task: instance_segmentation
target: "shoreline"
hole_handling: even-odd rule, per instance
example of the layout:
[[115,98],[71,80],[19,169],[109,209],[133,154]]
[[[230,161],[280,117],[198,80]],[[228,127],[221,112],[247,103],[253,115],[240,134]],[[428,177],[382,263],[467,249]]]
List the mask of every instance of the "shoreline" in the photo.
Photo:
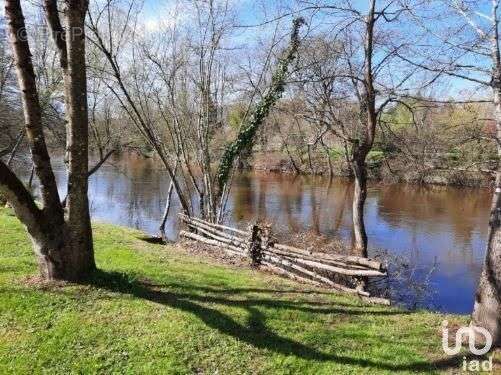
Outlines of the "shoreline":
[[[486,172],[463,170],[448,170],[439,168],[422,170],[422,171],[404,169],[403,171],[390,172],[387,166],[382,165],[374,166],[368,165],[368,181],[385,184],[406,183],[404,184],[421,185],[484,188],[491,188],[494,180],[492,176],[487,176]],[[327,165],[316,160],[314,164],[318,167],[313,171],[303,165],[299,173],[294,167],[293,163],[285,158],[282,154],[274,152],[256,152],[241,170],[266,172],[267,173],[279,173],[288,175],[309,176],[320,176],[324,178],[331,178],[339,177],[351,179],[351,174],[344,164],[337,163],[333,166],[332,175]]]

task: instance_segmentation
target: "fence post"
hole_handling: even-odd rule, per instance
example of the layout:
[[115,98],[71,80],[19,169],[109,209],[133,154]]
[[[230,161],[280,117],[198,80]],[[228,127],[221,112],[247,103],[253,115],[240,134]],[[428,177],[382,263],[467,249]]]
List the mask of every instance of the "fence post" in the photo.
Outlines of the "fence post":
[[262,250],[267,250],[272,246],[273,246],[271,238],[272,235],[271,224],[263,224],[261,230],[261,246]]
[[364,292],[366,288],[368,280],[368,278],[366,277],[355,277],[355,289],[358,291]]
[[249,229],[250,235],[248,247],[248,254],[251,260],[251,267],[257,268],[261,264],[262,254],[261,250],[262,242],[261,234],[262,230],[257,224],[252,224]]

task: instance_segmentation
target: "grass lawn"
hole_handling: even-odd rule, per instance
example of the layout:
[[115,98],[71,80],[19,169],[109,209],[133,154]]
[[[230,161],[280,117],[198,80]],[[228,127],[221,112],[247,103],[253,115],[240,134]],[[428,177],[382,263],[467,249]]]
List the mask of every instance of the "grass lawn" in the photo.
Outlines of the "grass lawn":
[[426,312],[406,312],[398,309],[362,304],[355,298],[299,285],[291,281],[249,269],[218,265],[215,261],[192,255],[179,248],[152,244],[142,241],[140,232],[104,224],[96,224],[94,231],[96,259],[99,270],[86,285],[64,284],[42,284],[34,281],[37,271],[30,243],[21,225],[8,210],[0,209],[0,374],[22,373],[198,373],[219,374],[258,373],[347,374],[456,372],[462,358],[448,358],[441,349],[441,323],[446,317],[451,324],[465,324],[466,317],[448,316]]

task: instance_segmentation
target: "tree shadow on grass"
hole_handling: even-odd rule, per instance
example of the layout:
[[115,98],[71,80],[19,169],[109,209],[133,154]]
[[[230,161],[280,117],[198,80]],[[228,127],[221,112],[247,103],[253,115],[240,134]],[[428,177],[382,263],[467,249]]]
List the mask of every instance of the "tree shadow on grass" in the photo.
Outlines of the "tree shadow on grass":
[[[158,289],[122,273],[102,271],[98,270],[87,282],[96,287],[118,293],[125,294],[181,310],[192,314],[196,316],[209,327],[229,336],[233,337],[257,348],[289,356],[295,356],[302,359],[318,361],[332,361],[340,364],[374,368],[391,371],[407,371],[428,373],[434,371],[460,367],[463,359],[463,354],[431,362],[420,361],[404,364],[398,364],[334,354],[323,352],[288,338],[280,336],[266,327],[266,316],[257,308],[262,306],[266,307],[292,309],[317,313],[324,313],[361,314],[363,311],[356,310],[333,308],[327,309],[302,306],[303,301],[298,302],[266,299],[250,299],[234,300],[216,296],[198,295],[194,293],[182,293],[166,291]],[[212,303],[245,308],[249,315],[247,326],[239,323],[227,315],[215,309],[203,305],[200,303]],[[385,311],[392,314],[405,314],[405,311]],[[384,311],[374,311],[375,315],[385,313]],[[363,314],[373,313],[365,309]],[[224,289],[219,291],[224,294]]]

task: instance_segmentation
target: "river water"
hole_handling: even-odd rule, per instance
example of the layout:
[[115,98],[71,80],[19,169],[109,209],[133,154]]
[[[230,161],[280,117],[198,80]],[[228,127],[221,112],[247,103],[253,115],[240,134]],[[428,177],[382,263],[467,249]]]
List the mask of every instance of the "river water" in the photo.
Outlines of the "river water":
[[[419,306],[442,311],[457,313],[471,313],[475,288],[481,269],[486,239],[490,194],[489,189],[427,186],[400,184],[370,184],[366,206],[366,223],[369,240],[369,254],[374,255],[382,250],[405,263],[403,276],[422,281],[423,285],[413,286],[420,294]],[[349,245],[352,241],[351,220],[351,197],[352,185],[349,180],[339,178],[330,182],[325,178],[250,172],[237,176],[229,198],[227,223],[241,227],[258,218],[265,218],[282,232],[294,232],[311,231],[335,238],[340,238]],[[155,235],[163,210],[169,180],[162,168],[153,161],[134,156],[129,156],[114,160],[108,165],[104,165],[90,180],[89,192],[92,218],[139,229]],[[167,225],[169,237],[175,238],[178,228],[175,212],[179,211],[179,205],[175,203]],[[55,167],[59,185],[64,187],[65,176],[64,168],[56,163]]]

